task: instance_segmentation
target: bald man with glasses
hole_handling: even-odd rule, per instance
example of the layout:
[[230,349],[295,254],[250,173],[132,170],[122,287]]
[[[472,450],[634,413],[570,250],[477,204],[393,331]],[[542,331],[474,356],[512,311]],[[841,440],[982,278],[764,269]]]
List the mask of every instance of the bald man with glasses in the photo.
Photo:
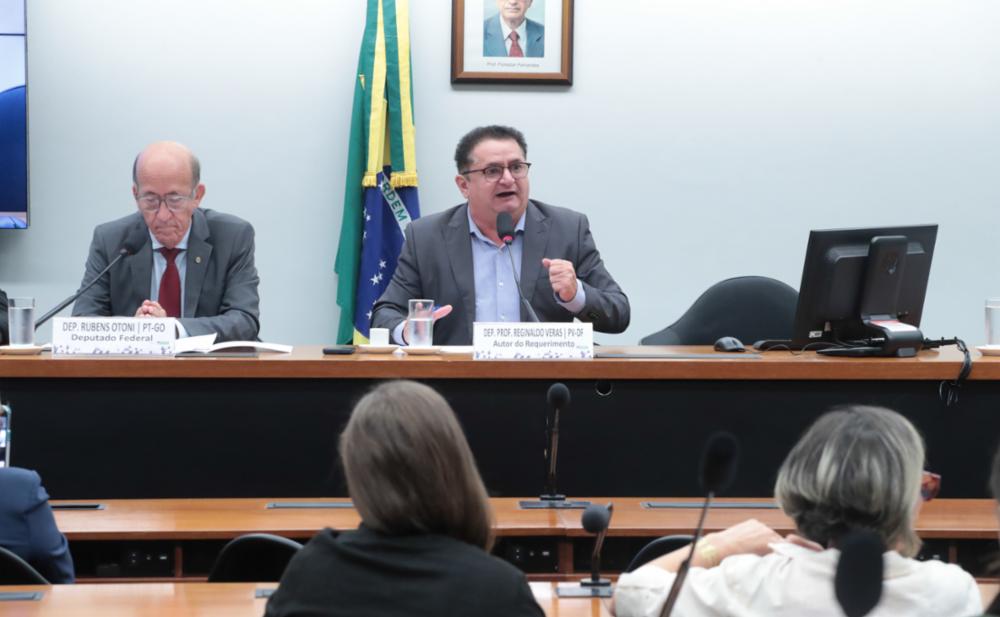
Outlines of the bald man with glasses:
[[137,156],[133,165],[133,194],[138,210],[123,218],[100,225],[95,229],[82,284],[89,282],[124,250],[128,254],[76,301],[72,311],[75,316],[177,317],[180,337],[216,333],[217,341],[256,340],[259,329],[258,275],[254,263],[254,231],[250,223],[234,216],[199,207],[205,194],[205,185],[200,182],[200,162],[188,148],[175,142],[159,142],[150,145]]
[[[541,322],[569,322],[575,318],[592,323],[598,332],[618,333],[625,330],[631,317],[628,299],[605,268],[583,214],[529,199],[529,163],[526,159],[527,148],[523,135],[512,127],[488,126],[475,129],[460,139],[455,156],[458,172],[455,181],[466,202],[443,212],[412,221],[405,230],[403,247],[393,278],[372,311],[372,327],[389,328],[396,343],[405,344],[405,322],[409,299],[430,298],[437,304],[432,340],[437,345],[471,345],[474,322],[518,322],[531,320],[519,300],[514,274],[519,278],[522,291]],[[509,213],[516,228],[510,247],[497,235],[497,214]]]

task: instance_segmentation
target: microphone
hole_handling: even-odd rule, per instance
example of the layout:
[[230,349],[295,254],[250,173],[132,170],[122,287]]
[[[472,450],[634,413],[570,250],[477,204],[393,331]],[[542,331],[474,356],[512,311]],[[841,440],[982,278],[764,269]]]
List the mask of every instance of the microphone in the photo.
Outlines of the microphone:
[[[497,233],[499,237],[509,248],[513,241],[515,234],[515,228],[513,220],[510,214],[506,212],[502,212],[497,215],[496,222]],[[508,249],[508,254],[512,268],[512,272],[520,299],[531,322],[540,322],[540,320],[521,290],[520,282],[514,262],[512,252]]]
[[880,537],[874,532],[867,530],[856,530],[845,535],[838,543],[841,554],[838,562],[834,581],[835,595],[842,609],[847,617],[864,617],[878,604],[882,593],[883,573],[883,556],[884,548]]
[[613,503],[609,503],[605,506],[594,504],[587,506],[582,515],[581,522],[584,529],[589,533],[596,535],[594,547],[591,559],[591,575],[589,579],[583,579],[578,587],[557,587],[557,596],[562,597],[611,597],[612,593],[610,580],[600,578],[600,565],[601,551],[608,529],[613,511]]
[[706,497],[687,557],[680,565],[659,617],[669,617],[676,602],[690,566],[694,551],[703,531],[705,519],[712,500],[716,493],[723,491],[729,486],[734,478],[739,456],[739,444],[732,434],[725,432],[717,432],[710,437],[702,456],[699,470],[699,477],[702,488],[706,493]]
[[556,475],[559,438],[560,411],[568,409],[571,397],[568,387],[564,383],[556,382],[551,385],[547,392],[547,401],[553,412],[551,417],[546,416],[546,426],[549,443],[544,452],[548,467],[544,491],[537,500],[522,500],[518,502],[521,509],[583,509],[590,505],[590,501],[566,499],[565,495],[558,494],[557,489]]
[[142,246],[147,236],[145,228],[143,228],[143,235],[133,232],[130,236],[123,241],[122,246],[115,258],[97,275],[73,294],[68,297],[46,313],[35,322],[34,327],[36,330],[42,325],[61,311],[88,290],[109,271],[116,264],[123,258],[127,256],[134,255]]
[[556,472],[559,436],[560,410],[568,408],[570,400],[570,392],[565,384],[558,382],[551,385],[547,393],[547,401],[553,412],[550,428],[550,443],[547,454],[549,466],[545,493],[540,496],[540,500],[560,501],[565,500],[565,495],[557,494],[556,481],[557,477]]

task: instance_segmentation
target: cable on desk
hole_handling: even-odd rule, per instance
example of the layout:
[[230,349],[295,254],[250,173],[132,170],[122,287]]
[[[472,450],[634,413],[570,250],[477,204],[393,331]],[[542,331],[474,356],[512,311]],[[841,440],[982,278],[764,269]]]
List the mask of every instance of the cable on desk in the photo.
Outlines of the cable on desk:
[[939,398],[944,402],[947,407],[957,404],[959,399],[959,391],[963,382],[967,379],[972,369],[972,364],[971,355],[965,342],[956,337],[955,338],[947,339],[942,338],[937,340],[925,339],[922,346],[926,349],[936,348],[947,345],[955,345],[959,350],[963,352],[963,363],[958,375],[954,381],[942,380],[939,385]]

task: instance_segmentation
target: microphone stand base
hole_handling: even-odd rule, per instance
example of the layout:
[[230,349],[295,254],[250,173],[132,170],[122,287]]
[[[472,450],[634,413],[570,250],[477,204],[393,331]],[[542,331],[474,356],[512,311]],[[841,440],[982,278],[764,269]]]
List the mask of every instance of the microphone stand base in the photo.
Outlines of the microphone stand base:
[[569,598],[611,598],[613,591],[609,579],[601,579],[597,582],[590,579],[585,579],[578,585],[560,585],[556,587],[556,593],[558,597]]
[[518,502],[520,509],[584,509],[592,503],[586,500],[568,500],[563,496],[543,496],[537,500],[522,500]]

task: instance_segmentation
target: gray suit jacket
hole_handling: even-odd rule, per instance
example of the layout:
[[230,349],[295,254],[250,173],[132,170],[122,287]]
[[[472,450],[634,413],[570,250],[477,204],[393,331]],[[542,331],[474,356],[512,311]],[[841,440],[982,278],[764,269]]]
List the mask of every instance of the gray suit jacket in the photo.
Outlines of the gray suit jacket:
[[[605,268],[590,232],[586,215],[535,201],[529,201],[524,229],[520,287],[541,321],[568,322],[574,318],[593,323],[596,331],[615,333],[625,330],[631,318],[628,299]],[[445,211],[413,221],[406,229],[402,251],[393,278],[374,308],[371,326],[393,329],[406,317],[408,300],[412,298],[431,298],[438,305],[452,304],[454,312],[434,324],[433,339],[437,345],[471,345],[475,315],[475,288],[471,246],[466,203]],[[586,295],[586,304],[579,314],[573,315],[557,303],[547,273],[541,262],[543,257],[564,259],[572,262]],[[528,320],[522,306],[521,321]]]
[[[193,214],[186,258],[183,317],[179,320],[190,336],[217,333],[219,341],[256,339],[259,329],[258,275],[254,263],[254,229],[249,223],[239,218],[208,209],[196,208]],[[138,308],[150,295],[153,262],[152,247],[146,225],[140,214],[136,212],[125,217],[96,227],[90,248],[82,284],[91,280],[114,258],[129,239],[141,245],[135,254],[126,257],[74,303],[73,316],[133,316]]]
[[[504,57],[508,55],[504,36],[500,23],[500,15],[498,14],[484,21],[484,47],[483,56],[488,57]],[[526,23],[526,40],[521,44],[526,57],[544,57],[544,25],[527,18]]]

